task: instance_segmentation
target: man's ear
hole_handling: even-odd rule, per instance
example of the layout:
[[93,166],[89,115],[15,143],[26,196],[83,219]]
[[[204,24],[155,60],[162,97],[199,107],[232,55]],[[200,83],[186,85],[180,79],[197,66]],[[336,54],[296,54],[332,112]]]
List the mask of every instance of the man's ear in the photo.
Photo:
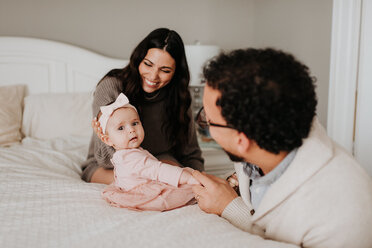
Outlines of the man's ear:
[[110,139],[108,135],[107,134],[103,134],[105,135],[101,136],[101,141],[105,143],[106,145],[113,146],[113,144]]
[[240,154],[244,154],[247,153],[248,149],[249,149],[251,144],[251,140],[242,132],[239,132],[237,138],[237,147]]

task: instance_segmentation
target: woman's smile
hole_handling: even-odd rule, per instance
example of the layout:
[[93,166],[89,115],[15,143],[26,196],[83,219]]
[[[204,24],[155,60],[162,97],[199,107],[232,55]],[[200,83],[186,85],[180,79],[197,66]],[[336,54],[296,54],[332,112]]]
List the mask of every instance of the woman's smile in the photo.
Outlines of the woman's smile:
[[153,82],[145,78],[144,80],[146,84],[150,87],[157,87],[158,83],[159,82]]

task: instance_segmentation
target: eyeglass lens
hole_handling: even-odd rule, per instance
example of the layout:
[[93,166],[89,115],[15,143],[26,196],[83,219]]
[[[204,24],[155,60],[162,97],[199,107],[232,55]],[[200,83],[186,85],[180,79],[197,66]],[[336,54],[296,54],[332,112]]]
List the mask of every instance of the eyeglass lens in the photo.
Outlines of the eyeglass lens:
[[203,129],[208,129],[209,126],[207,121],[206,116],[204,109],[205,108],[201,108],[198,114],[197,119],[197,121],[196,119],[198,125]]

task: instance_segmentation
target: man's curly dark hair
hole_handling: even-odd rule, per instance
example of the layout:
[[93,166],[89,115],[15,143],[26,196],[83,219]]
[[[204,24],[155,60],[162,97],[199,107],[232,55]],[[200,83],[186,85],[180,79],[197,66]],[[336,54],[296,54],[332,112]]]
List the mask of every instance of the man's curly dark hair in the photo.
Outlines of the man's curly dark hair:
[[217,100],[216,105],[221,107],[223,116],[227,123],[257,143],[259,147],[276,154],[282,151],[290,151],[302,145],[302,140],[307,137],[310,131],[312,121],[316,113],[316,107],[317,103],[315,91],[314,78],[310,77],[308,67],[298,61],[291,55],[278,50],[268,49],[244,49],[235,50],[229,53],[222,53],[205,65],[203,72],[207,85],[221,92],[221,97]]

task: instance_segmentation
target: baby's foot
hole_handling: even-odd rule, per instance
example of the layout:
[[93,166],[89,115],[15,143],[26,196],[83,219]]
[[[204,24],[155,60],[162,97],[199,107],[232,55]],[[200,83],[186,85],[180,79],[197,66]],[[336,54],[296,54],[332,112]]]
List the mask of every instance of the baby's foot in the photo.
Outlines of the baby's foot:
[[227,180],[229,184],[238,194],[239,195],[240,195],[239,188],[239,184],[238,179],[236,173],[234,173],[228,177],[227,177],[226,181]]

